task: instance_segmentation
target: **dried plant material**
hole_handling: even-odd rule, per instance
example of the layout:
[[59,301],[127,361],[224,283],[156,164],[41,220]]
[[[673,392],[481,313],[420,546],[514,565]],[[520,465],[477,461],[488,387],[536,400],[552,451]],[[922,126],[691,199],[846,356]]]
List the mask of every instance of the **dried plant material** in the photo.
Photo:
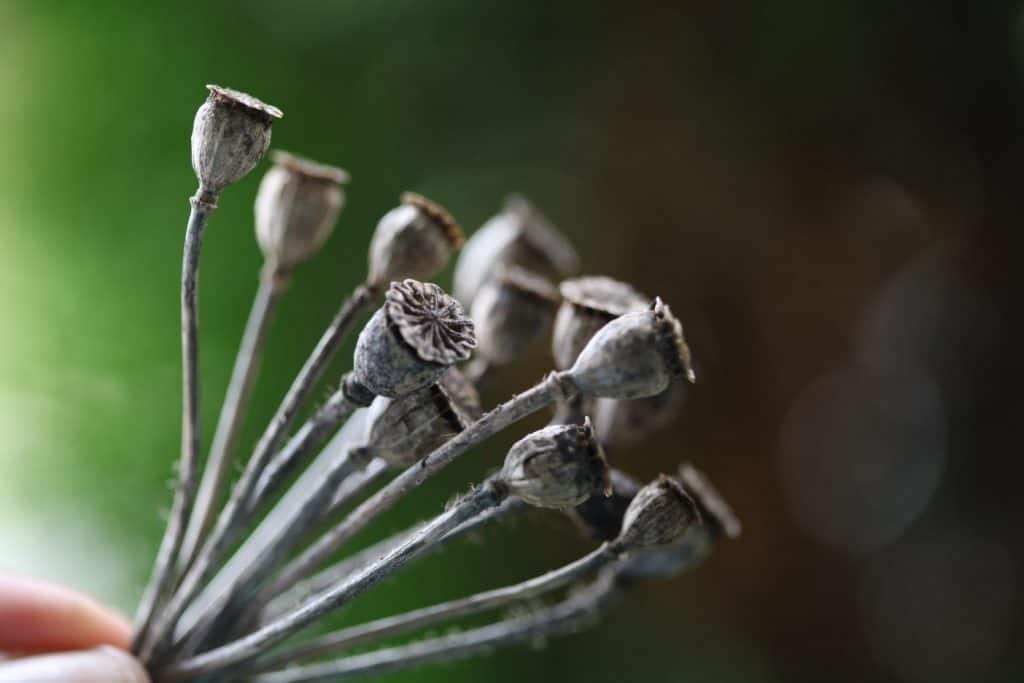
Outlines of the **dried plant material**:
[[552,352],[557,369],[566,369],[572,366],[582,349],[603,326],[618,317],[627,313],[643,310],[649,305],[650,299],[628,284],[605,276],[587,276],[564,281],[559,288],[563,300],[555,320],[552,341]]
[[526,352],[529,347],[548,333],[560,299],[558,292],[545,278],[518,267],[508,266],[503,268],[483,286],[474,300],[471,311],[477,335],[479,357],[489,364],[500,365],[511,363]]
[[367,282],[372,288],[381,289],[392,281],[408,278],[429,279],[446,266],[452,251],[461,247],[464,240],[461,229],[446,209],[422,196],[412,193],[404,193],[401,198],[401,205],[388,212],[378,223],[369,248],[369,274]]
[[599,440],[605,448],[612,449],[628,448],[650,437],[652,433],[672,422],[677,415],[685,397],[687,386],[679,381],[671,384],[664,391],[653,396],[631,400],[602,398],[595,401],[593,407],[594,421]]
[[742,532],[742,526],[740,521],[724,498],[701,471],[689,463],[683,463],[679,468],[678,473],[679,479],[683,487],[698,505],[704,525],[708,527],[716,538],[722,537],[730,539],[738,539]]
[[627,509],[623,519],[622,539],[634,547],[643,547],[667,545],[680,538],[692,525],[700,524],[701,518],[696,504],[677,480],[662,474],[655,481],[640,489]]

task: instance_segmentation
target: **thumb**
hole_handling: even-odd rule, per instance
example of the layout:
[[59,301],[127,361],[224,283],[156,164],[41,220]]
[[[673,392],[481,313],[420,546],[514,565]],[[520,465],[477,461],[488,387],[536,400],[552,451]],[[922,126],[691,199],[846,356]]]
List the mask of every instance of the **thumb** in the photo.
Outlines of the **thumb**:
[[149,679],[141,664],[126,652],[109,646],[103,646],[95,649],[23,658],[0,664],[0,683],[149,683]]

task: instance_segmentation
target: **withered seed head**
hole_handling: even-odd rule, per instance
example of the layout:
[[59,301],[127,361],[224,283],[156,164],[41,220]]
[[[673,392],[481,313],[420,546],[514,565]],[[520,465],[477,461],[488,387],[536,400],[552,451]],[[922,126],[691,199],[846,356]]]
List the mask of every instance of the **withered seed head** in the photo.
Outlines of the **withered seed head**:
[[503,210],[489,220],[469,238],[456,263],[453,284],[453,294],[467,306],[471,305],[482,287],[495,273],[496,268],[502,266],[518,266],[543,277],[558,280],[577,271],[579,258],[572,246],[544,216],[523,197],[514,195],[506,199]]
[[408,192],[401,195],[401,205],[388,212],[378,223],[369,248],[369,272],[368,283],[375,288],[383,287],[393,280],[408,278],[426,279],[432,277],[446,265],[452,250],[460,248],[464,240],[462,231],[449,213],[442,207],[419,195]]
[[266,260],[279,272],[289,272],[317,253],[332,232],[344,202],[344,195],[341,185],[348,181],[348,174],[340,168],[323,165],[277,150],[272,155],[274,164],[261,181],[255,204],[255,222],[257,239]]
[[572,366],[582,349],[598,330],[619,316],[647,308],[650,300],[630,285],[604,276],[587,276],[563,281],[559,287],[562,297],[562,303],[556,316],[552,338],[552,350],[556,367],[563,370]]
[[252,170],[265,154],[269,146],[273,121],[282,117],[280,110],[244,93],[214,85],[207,85],[211,95],[196,113],[191,140],[192,164],[200,184],[200,195],[210,202],[227,186],[239,180]]
[[558,292],[545,278],[515,266],[507,266],[499,269],[498,273],[484,284],[474,300],[471,311],[478,339],[478,352],[481,358],[494,365],[500,365],[510,363],[525,352],[531,344],[544,336],[549,329],[559,301]]
[[445,293],[437,285],[408,279],[391,284],[386,293],[385,302],[365,326],[357,339],[352,377],[376,395],[390,397],[400,396],[435,382],[450,365],[467,359],[476,343],[472,321],[466,317],[460,304]]
[[550,426],[534,432],[513,445],[506,457],[500,477],[512,494],[517,495],[531,505],[559,509],[577,505],[600,491],[609,496],[611,492],[608,467],[602,450],[595,438],[589,420],[582,425],[564,425]]
[[677,481],[665,475],[660,475],[656,480],[641,489],[636,495],[625,512],[620,541],[628,547],[637,548],[666,545],[682,537],[691,525],[700,523],[700,514],[696,504]]
[[629,447],[647,438],[655,431],[671,422],[676,415],[686,393],[686,384],[676,382],[670,384],[664,391],[653,396],[631,400],[625,399],[599,398],[593,403],[595,426],[599,439],[604,447],[612,449]]
[[474,421],[480,416],[479,400],[475,391],[453,366],[441,378],[439,382],[395,398],[377,397],[369,409],[366,420],[365,454],[380,457],[394,468],[405,468],[423,458]]
[[626,398],[630,399],[655,395],[665,390],[671,381],[684,375],[692,382],[694,377],[690,362],[690,353],[682,333],[682,327],[666,305],[659,299],[655,299],[648,310],[624,314],[601,328],[587,344],[569,371],[570,377],[580,391],[589,397]]

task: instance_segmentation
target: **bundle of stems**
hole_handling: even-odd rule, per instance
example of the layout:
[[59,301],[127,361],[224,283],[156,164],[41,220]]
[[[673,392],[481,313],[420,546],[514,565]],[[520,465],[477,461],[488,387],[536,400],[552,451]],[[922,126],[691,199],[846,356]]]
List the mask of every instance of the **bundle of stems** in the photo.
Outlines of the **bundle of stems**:
[[[255,204],[255,231],[265,262],[205,464],[200,473],[198,289],[201,239],[222,192],[257,166],[269,147],[272,126],[282,112],[238,91],[209,85],[210,96],[197,113],[192,135],[192,161],[199,183],[186,229],[181,298],[183,378],[182,454],[171,513],[138,614],[133,650],[157,681],[224,680],[285,681],[343,680],[452,659],[578,628],[633,582],[675,575],[701,561],[719,538],[736,536],[739,524],[710,484],[692,466],[644,485],[607,465],[602,434],[584,413],[596,404],[618,432],[642,433],[664,422],[669,401],[658,398],[694,375],[681,325],[664,303],[608,278],[583,278],[552,284],[575,271],[578,259],[566,239],[522,197],[511,197],[502,211],[475,233],[456,263],[455,288],[461,303],[430,282],[464,241],[459,227],[443,207],[410,192],[379,220],[370,244],[366,279],[345,299],[286,393],[228,491],[228,478],[274,314],[297,270],[324,246],[343,207],[346,172],[278,151],[260,185]],[[539,507],[570,515],[599,545],[575,561],[528,580],[311,637],[308,629],[419,559],[490,525]],[[491,437],[550,405],[559,407],[553,423],[516,441],[500,467],[434,516],[354,553],[337,556],[364,529],[443,469]],[[539,382],[485,413],[480,408],[477,386],[550,333],[556,368]],[[521,606],[568,591],[568,596],[545,607],[442,637],[383,647],[381,643],[468,616]],[[298,427],[295,423],[350,330],[377,305],[358,336],[351,365],[328,398]]]

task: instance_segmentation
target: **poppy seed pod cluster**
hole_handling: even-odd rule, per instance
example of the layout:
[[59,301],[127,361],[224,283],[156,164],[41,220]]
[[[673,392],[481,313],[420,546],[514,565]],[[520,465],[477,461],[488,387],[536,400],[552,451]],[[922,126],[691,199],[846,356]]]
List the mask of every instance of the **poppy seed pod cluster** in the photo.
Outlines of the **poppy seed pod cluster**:
[[648,306],[650,300],[631,286],[615,279],[603,276],[587,276],[564,281],[559,285],[562,301],[555,320],[552,341],[552,352],[557,369],[566,369],[572,366],[579,354],[596,332],[612,320],[627,313],[643,310]]
[[377,224],[369,249],[369,269],[368,284],[374,288],[382,288],[392,281],[406,278],[425,279],[432,277],[446,265],[452,251],[462,246],[464,237],[460,228],[446,209],[422,196],[412,193],[404,193],[401,197],[401,204],[384,215]]
[[484,284],[490,280],[501,267],[516,266],[545,278],[550,278],[556,281],[578,271],[578,257],[572,246],[542,214],[523,197],[514,194],[508,198],[502,211],[489,220],[473,234],[464,247],[456,264],[454,275],[453,295],[467,306],[471,306]]
[[511,362],[520,356],[534,343],[547,335],[559,301],[558,292],[549,282],[540,276],[515,266],[508,266],[503,268],[483,285],[473,301],[471,312],[477,335],[479,357],[494,365],[503,365]]
[[435,382],[450,365],[467,360],[476,344],[473,323],[465,316],[462,306],[436,285],[407,279],[390,285],[386,293],[384,305],[375,313],[359,335],[356,345],[352,378],[375,395],[395,398]]
[[196,113],[191,140],[192,164],[200,184],[200,195],[211,199],[250,172],[263,157],[270,144],[272,123],[283,116],[280,110],[244,93],[214,85],[209,85],[210,96]]
[[272,156],[274,164],[262,178],[255,204],[255,227],[257,240],[267,262],[277,271],[287,273],[317,253],[331,234],[344,202],[344,195],[341,185],[348,181],[348,174],[342,169],[313,162],[281,151],[275,151]]
[[559,509],[578,505],[596,493],[610,494],[609,471],[603,452],[594,435],[588,419],[583,425],[555,425],[536,431],[514,444],[507,454],[500,477],[511,493],[518,496],[531,505]]
[[602,327],[587,344],[568,373],[576,387],[589,397],[631,399],[655,395],[665,390],[672,381],[684,376],[690,381],[694,381],[689,349],[683,336],[681,324],[661,300],[657,298],[647,310],[625,314]]

